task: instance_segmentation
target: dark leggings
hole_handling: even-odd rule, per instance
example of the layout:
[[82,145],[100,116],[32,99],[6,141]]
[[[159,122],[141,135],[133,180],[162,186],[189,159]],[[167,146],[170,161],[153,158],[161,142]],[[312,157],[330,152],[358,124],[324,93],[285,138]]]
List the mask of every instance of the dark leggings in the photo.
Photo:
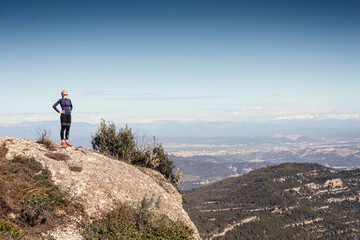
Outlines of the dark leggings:
[[61,129],[60,134],[61,140],[65,140],[64,139],[68,140],[69,138],[70,129],[71,123],[71,115],[66,115],[62,114],[60,118],[61,120]]

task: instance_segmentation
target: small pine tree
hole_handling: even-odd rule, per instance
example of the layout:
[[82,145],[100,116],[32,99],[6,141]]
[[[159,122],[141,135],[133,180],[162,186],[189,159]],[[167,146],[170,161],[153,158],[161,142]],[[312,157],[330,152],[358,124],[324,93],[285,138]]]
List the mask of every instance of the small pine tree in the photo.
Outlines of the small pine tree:
[[174,184],[177,189],[179,189],[180,186],[184,181],[182,177],[183,173],[183,171],[182,171],[178,168],[175,174]]
[[158,171],[163,174],[166,178],[170,180],[174,183],[175,183],[175,177],[173,172],[174,166],[175,168],[174,163],[165,152],[165,151],[161,143],[159,144],[154,143],[154,146],[152,152],[156,157],[156,159],[158,162],[157,166],[154,169]]

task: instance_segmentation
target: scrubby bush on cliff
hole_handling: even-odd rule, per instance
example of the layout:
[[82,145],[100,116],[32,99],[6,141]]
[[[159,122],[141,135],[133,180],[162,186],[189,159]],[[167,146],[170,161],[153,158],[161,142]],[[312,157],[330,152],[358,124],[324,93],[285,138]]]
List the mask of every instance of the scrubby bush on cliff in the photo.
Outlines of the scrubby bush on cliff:
[[137,205],[122,204],[117,208],[105,214],[101,219],[95,220],[92,224],[87,227],[83,233],[84,239],[112,239],[116,240],[121,239],[149,239],[186,240],[194,239],[192,237],[193,230],[181,222],[174,222],[164,215],[156,214],[150,206],[154,206],[153,199],[144,198],[142,202]]
[[133,133],[131,129],[126,124],[125,128],[121,128],[117,133],[116,129],[115,124],[111,122],[111,123],[107,124],[103,118],[100,123],[99,127],[95,135],[91,136],[92,138],[92,148],[96,151],[113,156],[119,159],[122,159],[130,163],[131,159],[131,155],[133,154],[135,147],[135,138]]
[[117,131],[114,123],[110,121],[107,125],[103,118],[95,135],[92,135],[92,142],[91,142],[93,150],[112,156],[125,161],[131,164],[150,168],[158,171],[164,175],[168,179],[175,184],[177,181],[176,177],[173,172],[174,166],[173,162],[165,152],[162,144],[156,143],[155,137],[153,145],[148,145],[145,147],[141,146],[137,146],[137,140],[131,128],[127,126]]
[[165,152],[165,151],[161,143],[157,143],[155,138],[154,137],[154,141],[153,146],[149,145],[142,151],[140,150],[136,150],[133,155],[131,163],[135,165],[137,165],[149,168],[156,170],[161,173],[168,179],[172,181],[174,184],[175,178],[175,177],[173,173],[174,166],[173,162]]
[[43,144],[45,147],[51,151],[55,151],[56,149],[55,144],[51,138],[51,132],[48,130],[39,128],[36,130],[37,138],[37,143]]

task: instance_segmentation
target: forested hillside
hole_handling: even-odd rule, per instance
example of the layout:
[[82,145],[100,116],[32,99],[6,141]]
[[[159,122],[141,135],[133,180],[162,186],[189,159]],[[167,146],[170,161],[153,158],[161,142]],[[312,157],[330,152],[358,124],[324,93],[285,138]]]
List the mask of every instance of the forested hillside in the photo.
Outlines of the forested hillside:
[[307,164],[287,163],[279,165],[260,169],[238,177],[228,179],[203,188],[188,191],[183,193],[186,202],[184,207],[198,228],[202,237],[206,239],[333,239],[360,239],[360,223],[359,219],[360,209],[359,197],[360,189],[360,170],[346,171],[338,171],[316,164]]

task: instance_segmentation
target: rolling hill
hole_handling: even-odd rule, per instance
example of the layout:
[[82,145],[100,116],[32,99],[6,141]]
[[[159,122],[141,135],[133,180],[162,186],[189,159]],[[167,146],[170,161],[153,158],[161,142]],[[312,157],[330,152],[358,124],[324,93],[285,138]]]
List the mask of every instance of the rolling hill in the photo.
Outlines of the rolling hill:
[[186,202],[184,207],[197,227],[203,239],[360,239],[360,205],[359,201],[360,195],[360,169],[349,171],[339,171],[316,164],[304,163],[285,163],[275,166],[259,169],[241,176],[224,180],[205,187],[183,192],[183,196]]

